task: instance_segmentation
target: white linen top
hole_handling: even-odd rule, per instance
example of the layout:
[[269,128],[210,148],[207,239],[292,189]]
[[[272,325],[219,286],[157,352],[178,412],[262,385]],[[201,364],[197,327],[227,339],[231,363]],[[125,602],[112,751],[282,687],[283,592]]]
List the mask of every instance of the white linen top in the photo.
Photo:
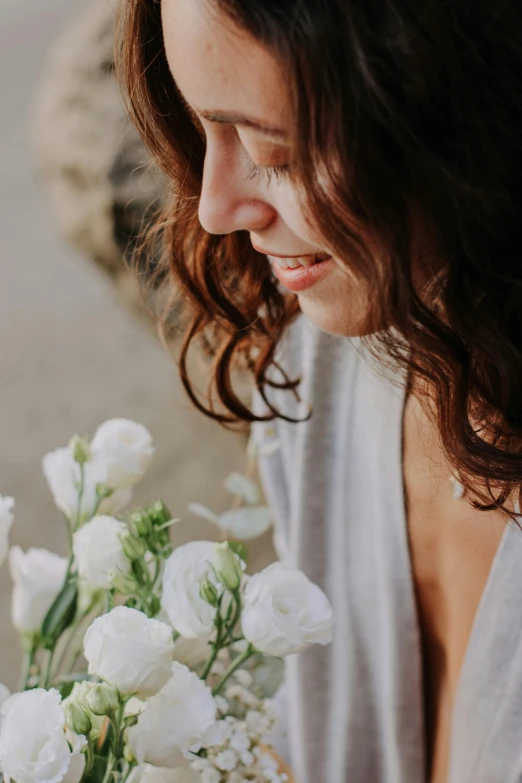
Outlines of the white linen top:
[[[328,594],[335,612],[334,642],[326,647],[317,646],[287,660],[288,717],[292,765],[299,783],[426,783],[421,647],[406,523],[402,463],[402,424],[405,395],[404,380],[382,376],[357,339],[327,335],[302,316],[288,329],[277,357],[292,379],[301,375],[300,397],[314,406],[311,420],[295,424],[278,419],[272,424],[255,423],[254,438],[265,446],[277,439],[281,447],[260,458],[261,478],[275,517],[279,554],[301,569]],[[459,682],[453,717],[448,783],[522,783],[522,531],[511,523],[505,529],[475,619]],[[292,393],[269,389],[269,398],[287,415],[296,418],[304,413]],[[257,393],[253,399],[258,413],[266,410]]]

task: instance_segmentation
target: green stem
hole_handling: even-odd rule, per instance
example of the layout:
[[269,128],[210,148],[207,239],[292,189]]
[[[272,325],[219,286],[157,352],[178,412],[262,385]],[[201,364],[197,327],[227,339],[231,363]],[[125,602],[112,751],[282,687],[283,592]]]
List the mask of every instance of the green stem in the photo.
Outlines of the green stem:
[[124,713],[125,704],[121,704],[116,713],[111,721],[113,726],[114,733],[113,744],[113,751],[118,761],[122,755],[123,735],[122,725]]
[[209,674],[221,648],[222,619],[219,613],[216,618],[216,629],[217,627],[216,639],[212,647],[212,652],[205,666],[200,678],[205,681]]
[[236,603],[234,615],[231,621],[227,626],[227,635],[232,641],[234,630],[239,620],[241,612],[241,595],[239,590],[233,592],[233,597]]
[[86,763],[83,777],[87,777],[94,765],[94,745],[92,739],[89,734],[88,738],[88,742],[86,750]]
[[23,664],[20,679],[20,685],[19,690],[24,692],[27,688],[32,666],[34,661],[35,652],[35,648],[34,643],[29,650],[25,652],[23,660]]
[[139,576],[142,584],[146,589],[147,593],[152,591],[153,583],[147,566],[144,562],[140,560],[135,560],[135,566],[139,572]]
[[107,614],[112,610],[113,606],[113,595],[112,590],[110,590],[106,592],[105,597],[105,604],[103,614]]
[[96,500],[96,501],[92,514],[93,517],[97,515],[99,508],[101,504],[105,498],[101,497]]
[[235,671],[247,660],[255,653],[255,648],[251,645],[249,645],[246,650],[233,661],[216,685],[212,690],[212,695],[217,695]]
[[107,765],[104,777],[102,783],[109,783],[112,774],[116,765],[117,761],[114,754],[112,750],[109,750],[109,753],[107,761]]
[[78,499],[76,521],[75,529],[77,530],[80,526],[81,520],[81,507],[85,486],[85,471],[84,464],[80,464],[80,481],[78,491]]
[[43,665],[40,671],[40,679],[39,686],[42,688],[47,688],[49,683],[50,674],[53,654],[53,650],[45,650],[43,656],[44,654],[44,658]]
[[121,772],[120,781],[120,783],[126,783],[127,780],[130,774],[134,767],[127,761],[125,761],[124,764],[123,768]]
[[66,581],[69,577],[73,560],[73,533],[71,521],[67,517],[66,520],[67,545],[70,557],[67,570]]
[[155,559],[154,574],[152,580],[151,592],[155,589],[158,579],[161,573],[161,567],[162,557],[156,557]]
[[109,753],[107,766],[102,783],[110,783],[111,776],[119,762],[122,756],[123,748],[123,735],[122,726],[125,704],[121,704],[115,715],[110,719],[113,731]]

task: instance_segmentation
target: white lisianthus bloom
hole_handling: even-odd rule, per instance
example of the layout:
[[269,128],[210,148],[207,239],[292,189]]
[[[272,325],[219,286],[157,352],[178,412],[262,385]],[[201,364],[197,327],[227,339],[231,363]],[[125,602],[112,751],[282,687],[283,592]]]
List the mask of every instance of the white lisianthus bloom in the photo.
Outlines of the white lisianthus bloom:
[[[69,447],[63,447],[55,450],[45,455],[42,461],[42,468],[49,487],[56,505],[71,522],[75,522],[78,516],[78,490],[81,474],[81,467],[75,460]],[[107,469],[104,460],[98,457],[84,463],[84,488],[82,496],[80,514],[80,522],[84,522],[92,517],[98,502],[96,491],[97,485],[107,485]],[[109,497],[105,497],[97,509],[102,514],[115,514],[123,510],[129,503],[132,497],[132,492],[128,489],[113,492]]]
[[135,422],[124,419],[112,419],[103,423],[97,430],[91,443],[91,448],[94,459],[98,457],[105,462],[107,473],[106,481],[107,485],[115,489],[126,489],[131,487],[141,480],[150,466],[155,452],[151,435],[146,428]]
[[110,516],[98,514],[73,534],[73,551],[76,561],[80,579],[92,587],[107,590],[111,588],[111,573],[116,572],[128,573],[131,569],[131,564],[124,551],[122,540],[128,533],[128,528],[126,524]]
[[122,695],[136,694],[140,699],[155,695],[171,677],[171,665],[174,645],[171,628],[166,624],[157,620],[148,618],[141,612],[135,609],[119,606],[94,621],[87,631],[84,640],[84,655],[89,664],[88,671],[111,684],[116,686]]
[[[192,765],[198,770],[201,783],[221,783],[222,779],[222,773],[214,767],[212,762],[206,759],[199,759]],[[246,779],[240,779],[240,783],[249,783]],[[238,778],[233,782],[236,783],[237,779]]]
[[200,596],[200,584],[207,579],[217,585],[213,567],[215,543],[206,541],[193,541],[177,548],[166,561],[163,578],[162,605],[174,629],[183,636],[189,638],[207,637],[212,632],[216,610]]
[[38,632],[45,617],[53,602],[62,588],[66,575],[68,563],[67,559],[47,550],[38,548],[30,548],[24,553],[20,547],[16,546],[9,551],[9,567],[13,581],[12,604],[12,621],[16,628],[23,633],[34,633]]
[[2,706],[7,699],[11,697],[11,693],[9,689],[4,683],[0,682],[0,716],[1,714],[1,710]]
[[208,636],[191,639],[181,636],[176,639],[174,646],[173,660],[177,661],[191,668],[195,668],[199,664],[207,660],[211,651],[210,644],[214,637],[214,634],[209,634]]
[[[3,704],[11,697],[11,693],[5,684],[0,682],[0,729],[1,731],[2,719],[2,712],[1,712]],[[1,772],[1,766],[0,769]]]
[[147,762],[156,766],[174,768],[182,765],[202,748],[205,734],[216,721],[216,704],[210,688],[193,672],[181,663],[174,662],[172,666],[172,676],[159,693],[148,701],[145,709],[140,715],[136,725],[128,729],[127,736],[129,748],[139,763]]
[[148,764],[143,764],[134,768],[130,775],[127,779],[127,783],[201,783],[201,777],[196,771],[192,770],[190,766],[186,765],[172,769],[163,767],[158,767]]
[[14,515],[12,512],[15,502],[13,498],[0,495],[0,565],[1,567],[7,557],[9,546],[9,533],[14,519]]
[[87,743],[86,737],[82,735],[77,735],[66,728],[65,735],[71,750],[71,755],[69,767],[61,783],[80,783],[82,778],[86,763],[86,758],[82,750]]
[[80,759],[80,752],[86,739],[65,731],[65,716],[60,704],[61,698],[59,692],[54,689],[48,691],[39,688],[13,695],[2,706],[2,725],[0,735],[0,765],[6,778],[21,783],[78,783],[83,773],[84,759]]
[[272,523],[272,514],[269,508],[265,506],[242,506],[236,509],[230,510],[220,515],[216,514],[202,504],[192,502],[188,507],[190,511],[200,517],[217,525],[223,534],[235,539],[246,540],[258,537],[267,531]]
[[303,572],[287,564],[277,562],[250,578],[244,591],[244,603],[241,622],[244,637],[259,651],[272,656],[281,657],[299,652],[311,645],[317,643],[324,645],[331,642],[333,630],[333,611],[328,599],[321,589],[310,581]]
[[230,474],[225,481],[224,486],[232,494],[240,496],[246,503],[253,505],[259,502],[259,489],[255,481],[239,473],[235,472]]

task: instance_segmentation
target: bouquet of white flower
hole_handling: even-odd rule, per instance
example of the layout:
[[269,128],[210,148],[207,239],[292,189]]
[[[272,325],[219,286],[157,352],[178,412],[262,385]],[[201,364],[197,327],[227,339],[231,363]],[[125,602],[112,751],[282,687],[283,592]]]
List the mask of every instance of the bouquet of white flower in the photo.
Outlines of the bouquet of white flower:
[[[20,633],[25,656],[19,693],[12,695],[0,684],[0,769],[5,781],[20,783],[253,783],[290,781],[291,777],[271,747],[277,731],[277,717],[271,699],[280,682],[282,657],[331,640],[333,613],[325,594],[300,571],[279,562],[250,577],[246,573],[246,551],[240,541],[194,541],[173,550],[168,530],[176,522],[162,502],[116,518],[131,501],[132,489],[149,467],[155,450],[148,430],[126,419],[104,422],[90,442],[76,436],[68,446],[45,456],[42,466],[55,502],[65,516],[70,553],[66,559],[42,549],[11,548],[8,559],[13,580],[12,618]],[[271,520],[266,508],[258,505],[257,487],[249,477],[232,474],[225,485],[237,496],[232,510],[220,516],[197,504],[192,509],[216,523],[224,535],[246,538],[264,531]],[[13,498],[0,496],[0,564],[8,556],[8,532],[13,522]]]

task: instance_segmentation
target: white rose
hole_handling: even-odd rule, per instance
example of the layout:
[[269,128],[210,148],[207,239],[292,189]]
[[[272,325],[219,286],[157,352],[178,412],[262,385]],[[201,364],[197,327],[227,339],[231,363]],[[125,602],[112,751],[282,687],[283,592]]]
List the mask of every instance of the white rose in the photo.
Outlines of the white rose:
[[96,432],[91,444],[92,453],[94,458],[99,457],[105,462],[107,473],[106,483],[115,489],[121,489],[130,488],[140,481],[150,466],[155,452],[151,435],[146,428],[135,422],[123,419],[111,419],[102,424]]
[[243,610],[241,620],[244,637],[260,651],[266,654],[281,657],[302,651],[310,645],[317,643],[324,645],[332,641],[333,621],[332,608],[327,598],[320,588],[309,580],[304,573],[288,564],[277,562],[250,578],[245,589]]
[[145,614],[135,609],[119,606],[107,614],[97,618],[87,630],[84,641],[84,654],[89,666],[89,674],[95,674],[109,683],[116,686],[123,695],[136,694],[140,699],[155,695],[170,678],[174,643],[171,628],[166,624],[157,620],[147,618]]
[[212,564],[214,559],[215,544],[207,541],[193,541],[177,548],[166,561],[163,578],[162,605],[176,631],[183,636],[189,638],[207,637],[212,631],[216,610],[200,596],[200,585],[206,578],[217,585]]
[[216,704],[209,687],[194,673],[182,664],[175,661],[172,665],[172,677],[158,694],[148,701],[144,711],[140,714],[137,725],[128,729],[127,736],[129,748],[139,763],[147,762],[156,766],[173,768],[181,766],[185,760],[190,759],[192,753],[197,753],[202,747],[205,733],[216,721]]
[[20,547],[16,546],[9,551],[9,566],[13,581],[12,604],[12,622],[22,633],[33,633],[38,632],[45,617],[53,602],[62,588],[66,575],[68,563],[67,559],[47,550],[38,548],[31,548],[24,553]]
[[85,743],[85,738],[70,733],[66,735],[64,713],[60,705],[61,697],[57,690],[35,689],[15,694],[2,705],[3,720],[0,735],[0,765],[6,778],[21,783],[59,783],[64,780],[68,783],[79,783],[83,769],[84,762],[79,758],[81,749]]
[[9,534],[14,518],[14,516],[12,512],[15,502],[13,498],[0,495],[0,566],[3,564],[7,556],[9,547]]
[[122,540],[128,532],[128,528],[126,524],[110,516],[100,515],[95,517],[73,534],[73,551],[77,564],[79,577],[91,587],[107,590],[111,587],[111,572],[130,572],[131,564],[124,552]]
[[[78,486],[81,475],[80,465],[75,461],[70,448],[65,447],[54,450],[43,457],[42,468],[56,505],[65,515],[69,520],[75,522],[78,515]],[[107,469],[104,461],[99,458],[93,459],[84,463],[84,487],[81,504],[80,522],[84,522],[92,517],[98,501],[95,488],[99,484],[107,485]],[[132,490],[126,489],[117,491],[102,501],[98,508],[99,513],[115,514],[124,509],[129,503],[132,497]]]

